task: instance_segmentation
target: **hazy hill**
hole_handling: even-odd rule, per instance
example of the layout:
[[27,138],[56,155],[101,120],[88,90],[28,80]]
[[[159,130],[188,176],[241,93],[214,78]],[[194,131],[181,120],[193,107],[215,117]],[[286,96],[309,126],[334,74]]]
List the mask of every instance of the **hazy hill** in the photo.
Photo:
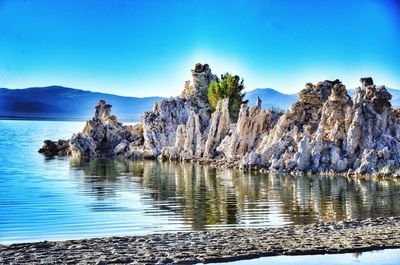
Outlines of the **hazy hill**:
[[154,102],[164,99],[160,97],[147,97],[143,98],[127,97],[68,88],[60,86],[50,86],[48,87],[37,87],[22,89],[8,89],[0,88],[0,118],[38,119],[87,120],[92,117],[94,107],[99,99],[104,99],[108,103],[113,105],[112,113],[118,116],[120,120],[127,121],[138,121],[143,112],[151,110]]
[[[126,97],[109,94],[87,91],[59,86],[50,86],[48,87],[37,87],[22,89],[10,89],[0,88],[0,119],[39,119],[62,120],[87,120],[91,118],[93,114],[93,108],[99,99],[104,99],[108,103],[113,105],[112,111],[121,121],[128,122],[138,121],[144,112],[152,109],[154,102],[162,100],[162,97],[146,97],[142,98],[132,97]],[[289,108],[298,98],[297,94],[287,94],[281,93],[271,88],[257,88],[246,93],[246,97],[249,101],[250,106],[254,105],[258,96],[262,101],[263,108],[270,108],[274,106],[284,109]],[[393,106],[400,106],[400,90],[388,88],[393,97],[392,102]],[[349,93],[351,97],[354,90],[350,88]]]
[[265,108],[270,108],[273,106],[278,107],[285,110],[289,108],[297,99],[298,98],[297,94],[287,94],[281,93],[271,88],[257,88],[246,93],[246,97],[249,101],[249,105],[251,106],[255,105],[256,100],[258,96],[262,101],[262,107]]
[[[299,95],[295,94],[287,94],[281,93],[271,88],[257,88],[257,89],[250,91],[246,93],[246,97],[249,101],[249,106],[253,106],[255,103],[258,96],[262,101],[262,106],[265,108],[271,108],[273,105],[282,109],[288,109],[293,103],[297,101]],[[391,101],[393,106],[400,106],[400,90],[389,88],[387,88],[388,92],[392,94],[392,99]],[[353,97],[354,89],[349,89],[348,92],[351,97]]]

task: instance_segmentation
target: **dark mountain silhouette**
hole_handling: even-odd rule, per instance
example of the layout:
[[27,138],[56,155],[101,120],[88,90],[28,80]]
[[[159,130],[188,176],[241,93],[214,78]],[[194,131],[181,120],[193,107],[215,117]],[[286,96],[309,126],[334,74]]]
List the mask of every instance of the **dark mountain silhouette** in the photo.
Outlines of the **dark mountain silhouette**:
[[257,88],[246,93],[246,97],[249,101],[249,106],[254,106],[258,96],[262,101],[262,107],[264,108],[268,108],[277,107],[284,110],[288,109],[297,99],[298,98],[297,94],[285,94],[277,91],[271,88]]
[[93,108],[99,99],[103,99],[113,105],[112,113],[116,115],[121,120],[128,122],[138,121],[145,110],[146,111],[151,110],[154,102],[164,99],[160,97],[148,97],[142,98],[130,97],[126,97],[109,94],[93,92],[59,86],[50,86],[48,87],[35,87],[23,89],[8,89],[0,88],[0,118],[29,119],[80,120],[89,120],[93,115]]

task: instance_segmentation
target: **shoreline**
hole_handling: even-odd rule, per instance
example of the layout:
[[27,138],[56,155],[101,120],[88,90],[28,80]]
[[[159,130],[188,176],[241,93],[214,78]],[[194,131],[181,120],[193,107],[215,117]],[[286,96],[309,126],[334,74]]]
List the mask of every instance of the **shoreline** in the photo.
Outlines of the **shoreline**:
[[153,234],[142,236],[108,237],[76,240],[56,241],[52,242],[46,241],[34,243],[22,243],[7,245],[0,245],[0,263],[24,263],[37,264],[45,262],[47,264],[128,264],[134,262],[138,264],[174,264],[183,263],[188,264],[235,261],[269,256],[292,255],[336,254],[395,248],[400,248],[400,217],[380,217],[372,219],[321,223],[309,225],[295,225],[278,228],[246,229],[237,229]]
[[[346,178],[370,179],[377,180],[388,180],[393,181],[400,180],[400,172],[396,173],[392,172],[385,174],[358,174],[346,172],[342,172],[326,171],[322,172],[302,171],[288,171],[272,170],[267,167],[259,166],[252,166],[245,169],[240,167],[239,161],[227,161],[223,159],[214,159],[196,158],[188,160],[173,160],[151,159],[146,159],[146,158],[142,160],[152,160],[157,161],[161,163],[174,162],[194,163],[203,166],[207,166],[212,167],[219,170],[223,170],[227,169],[238,170],[249,173],[264,174],[282,174],[294,176],[309,176],[316,175],[334,177],[338,176]],[[118,158],[110,158],[113,159],[119,159]]]

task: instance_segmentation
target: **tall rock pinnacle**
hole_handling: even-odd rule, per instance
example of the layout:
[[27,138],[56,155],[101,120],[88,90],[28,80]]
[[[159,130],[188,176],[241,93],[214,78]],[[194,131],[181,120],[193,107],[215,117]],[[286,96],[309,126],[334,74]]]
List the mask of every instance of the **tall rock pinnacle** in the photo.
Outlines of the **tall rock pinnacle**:
[[211,69],[208,64],[197,63],[194,69],[191,70],[192,74],[192,80],[186,81],[184,89],[179,98],[196,98],[204,100],[202,101],[207,101],[207,90],[210,85],[210,83],[217,80],[217,76],[212,73]]

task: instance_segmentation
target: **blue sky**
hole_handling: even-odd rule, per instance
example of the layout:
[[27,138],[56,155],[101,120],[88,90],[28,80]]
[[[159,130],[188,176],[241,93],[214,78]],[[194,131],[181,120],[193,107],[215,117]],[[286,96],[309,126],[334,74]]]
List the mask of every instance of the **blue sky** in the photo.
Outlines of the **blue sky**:
[[190,79],[190,70],[196,62],[209,63],[214,73],[219,74],[229,72],[243,76],[248,90],[260,87],[271,87],[286,93],[298,92],[307,82],[339,78],[349,87],[357,86],[361,76],[373,76],[376,83],[400,89],[400,1],[369,0],[351,1],[284,1],[255,0],[231,1],[166,1],[145,0],[141,1],[37,0],[0,0],[0,87],[16,88],[34,86],[59,85],[131,96],[175,96],[182,90],[185,80]]

